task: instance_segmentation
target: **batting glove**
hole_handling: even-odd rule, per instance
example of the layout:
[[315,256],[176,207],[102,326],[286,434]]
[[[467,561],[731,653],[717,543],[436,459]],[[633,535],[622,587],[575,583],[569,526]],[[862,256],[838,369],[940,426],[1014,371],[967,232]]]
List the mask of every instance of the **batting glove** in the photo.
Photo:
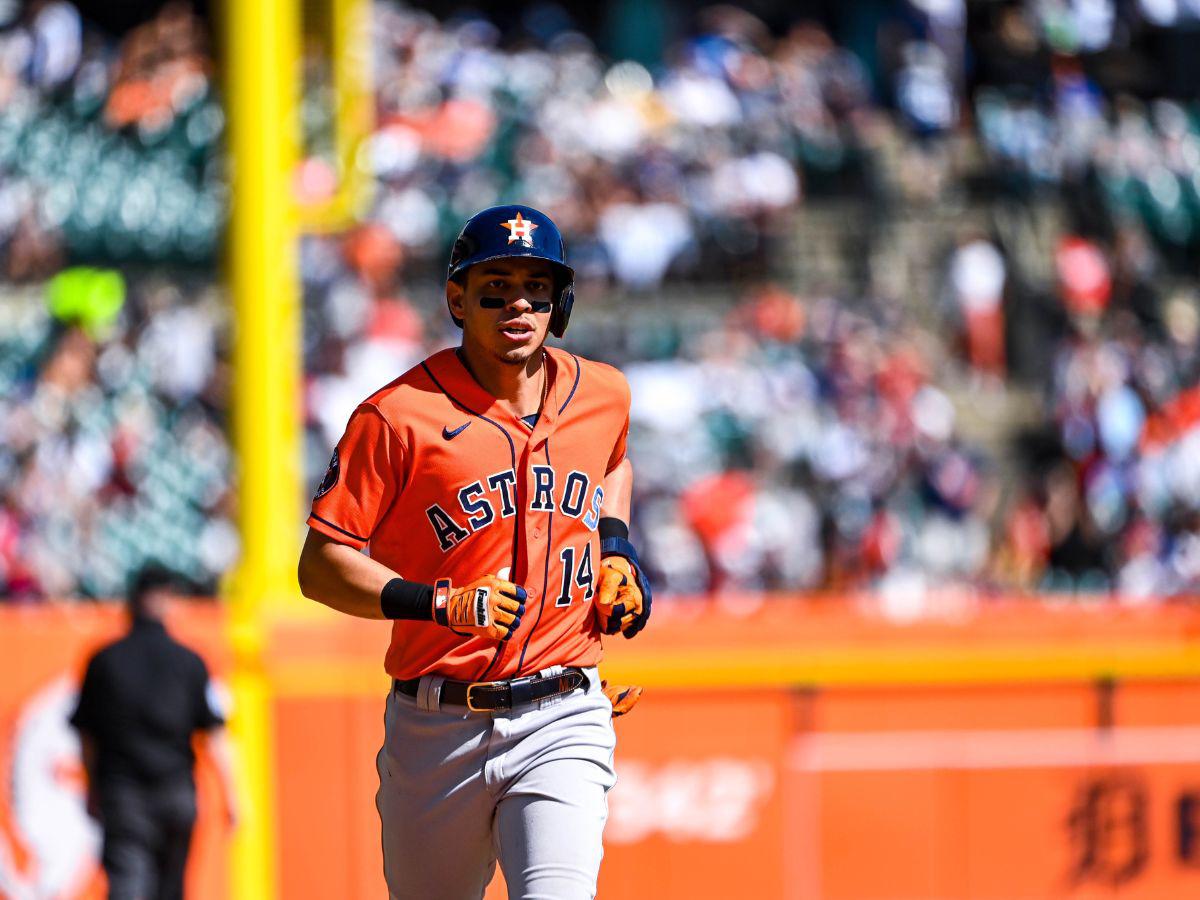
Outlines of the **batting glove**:
[[602,681],[602,690],[612,705],[612,718],[619,717],[630,712],[640,699],[643,689],[639,686],[611,685],[606,681]]
[[460,589],[454,589],[447,578],[435,582],[433,610],[435,621],[460,635],[482,637],[497,641],[508,640],[520,625],[525,609],[526,592],[524,588],[491,575],[487,575]]
[[642,596],[637,584],[632,564],[623,556],[612,556],[601,560],[595,605],[602,632],[607,635],[617,634],[630,626],[642,607]]
[[622,633],[627,639],[633,637],[643,629],[651,614],[652,596],[650,585],[641,569],[634,546],[626,539],[621,537],[609,537],[601,540],[600,580],[596,603],[602,630],[606,634]]

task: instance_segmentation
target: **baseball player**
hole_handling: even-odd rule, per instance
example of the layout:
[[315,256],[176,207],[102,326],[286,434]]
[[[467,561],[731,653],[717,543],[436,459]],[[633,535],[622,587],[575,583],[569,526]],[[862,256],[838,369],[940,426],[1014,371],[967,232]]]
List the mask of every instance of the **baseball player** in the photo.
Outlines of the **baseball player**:
[[573,278],[556,225],[540,211],[517,205],[488,208],[468,220],[452,250],[445,293],[450,314],[462,331],[461,346],[436,353],[368,398],[354,411],[313,502],[298,570],[303,594],[353,616],[394,620],[384,667],[393,680],[386,707],[384,743],[377,757],[385,873],[391,897],[418,900],[480,898],[500,861],[511,898],[592,898],[595,893],[616,743],[611,717],[636,703],[638,689],[604,688],[597,677],[602,634],[636,635],[649,619],[652,598],[627,531],[632,472],[625,454],[630,398],[626,380],[615,369],[545,345],[548,334],[563,336],[573,303]]

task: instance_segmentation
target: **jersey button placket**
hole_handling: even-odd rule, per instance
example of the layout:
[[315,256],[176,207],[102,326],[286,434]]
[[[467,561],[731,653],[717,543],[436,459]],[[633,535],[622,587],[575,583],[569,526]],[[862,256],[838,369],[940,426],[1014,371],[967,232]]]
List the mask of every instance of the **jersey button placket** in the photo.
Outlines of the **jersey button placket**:
[[[518,564],[512,574],[515,581],[528,582],[530,574],[530,536],[529,532],[531,515],[529,508],[531,501],[531,496],[528,489],[531,473],[531,467],[528,443],[521,447],[518,442],[515,464],[515,485],[516,521],[514,525],[514,538],[518,544],[514,552],[514,561]],[[526,582],[522,586],[530,588]]]
[[[547,513],[543,510],[529,508],[528,535],[531,545],[540,540],[545,532],[545,518]],[[526,457],[527,462],[525,471],[526,495],[529,500],[530,508],[538,499],[538,486],[532,463],[528,462],[532,455]]]

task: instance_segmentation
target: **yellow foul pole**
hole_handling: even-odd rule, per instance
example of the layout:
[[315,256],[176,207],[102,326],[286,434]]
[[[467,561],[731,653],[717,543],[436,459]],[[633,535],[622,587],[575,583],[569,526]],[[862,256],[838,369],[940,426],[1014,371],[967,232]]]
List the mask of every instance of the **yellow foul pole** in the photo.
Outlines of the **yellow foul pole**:
[[298,148],[298,5],[296,0],[226,1],[224,12],[225,89],[229,122],[229,158],[232,171],[232,203],[227,252],[228,274],[235,314],[232,430],[237,451],[242,559],[229,587],[230,642],[234,655],[232,732],[237,750],[238,786],[243,799],[243,817],[234,840],[231,896],[240,900],[266,900],[278,896],[271,702],[263,661],[267,613],[299,602],[295,573],[300,507],[299,377],[301,362],[301,324],[296,242],[297,222],[289,184]]
[[308,232],[324,233],[346,229],[354,224],[371,199],[373,184],[359,159],[360,153],[374,126],[374,86],[372,68],[370,32],[371,0],[327,0],[330,22],[329,49],[334,91],[333,119],[339,181],[334,195],[324,202],[299,209],[302,226]]

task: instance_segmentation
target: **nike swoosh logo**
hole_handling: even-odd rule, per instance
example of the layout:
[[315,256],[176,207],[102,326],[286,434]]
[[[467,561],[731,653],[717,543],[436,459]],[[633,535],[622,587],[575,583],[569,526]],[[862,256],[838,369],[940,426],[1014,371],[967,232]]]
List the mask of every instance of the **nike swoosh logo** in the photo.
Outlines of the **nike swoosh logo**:
[[472,423],[469,421],[451,431],[448,427],[444,426],[442,433],[443,438],[448,441],[451,440],[467,428]]

